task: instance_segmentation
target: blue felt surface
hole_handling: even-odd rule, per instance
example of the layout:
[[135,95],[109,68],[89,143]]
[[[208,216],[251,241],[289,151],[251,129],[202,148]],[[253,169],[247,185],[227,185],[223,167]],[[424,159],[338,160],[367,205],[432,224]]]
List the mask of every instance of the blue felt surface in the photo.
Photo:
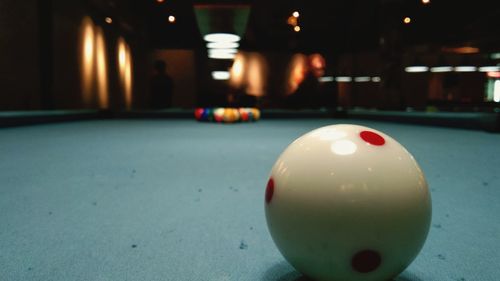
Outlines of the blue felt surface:
[[[283,149],[293,140],[308,131],[324,125],[347,122],[344,120],[311,119],[307,120],[264,120],[254,123],[230,124],[198,123],[192,120],[116,120],[67,123],[0,129],[0,280],[179,280],[297,281],[305,279],[286,263],[274,245],[268,233],[264,215],[264,189],[270,168]],[[369,126],[387,133],[406,146],[423,168],[431,188],[433,204],[433,221],[428,239],[421,253],[397,281],[472,280],[496,281],[500,279],[500,156],[500,135],[474,131],[349,120],[348,122]]]

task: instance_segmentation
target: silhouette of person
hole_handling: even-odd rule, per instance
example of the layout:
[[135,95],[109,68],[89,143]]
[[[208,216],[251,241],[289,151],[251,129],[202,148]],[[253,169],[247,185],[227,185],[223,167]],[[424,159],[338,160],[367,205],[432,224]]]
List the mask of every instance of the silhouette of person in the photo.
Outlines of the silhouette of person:
[[302,63],[296,65],[301,67],[297,67],[296,71],[294,70],[292,78],[294,83],[298,84],[294,90],[290,94],[285,97],[285,104],[292,109],[309,108],[316,108],[325,107],[327,101],[322,86],[319,81],[319,78],[323,76],[325,72],[325,59],[319,54],[312,54],[303,58]]
[[319,106],[319,101],[318,103],[319,95],[319,85],[318,78],[312,71],[308,71],[304,79],[300,84],[296,92],[297,97],[300,97],[301,103],[301,107],[309,108],[313,108]]
[[154,64],[154,68],[155,72],[151,80],[151,108],[158,109],[171,107],[172,103],[172,100],[174,84],[172,78],[167,74],[166,70],[167,64],[162,60],[157,60]]

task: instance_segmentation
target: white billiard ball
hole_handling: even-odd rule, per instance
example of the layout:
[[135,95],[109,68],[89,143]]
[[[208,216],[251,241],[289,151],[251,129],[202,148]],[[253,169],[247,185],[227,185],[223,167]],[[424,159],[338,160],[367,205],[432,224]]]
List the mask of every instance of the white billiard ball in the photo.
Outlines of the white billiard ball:
[[425,177],[414,157],[398,142],[384,133],[364,126],[342,124],[323,127],[312,131],[298,138],[285,149],[272,168],[265,193],[265,211],[269,231],[277,247],[288,262],[300,272],[314,280],[327,281],[375,280],[384,281],[396,276],[410,264],[421,250],[427,236],[431,219],[431,201]]

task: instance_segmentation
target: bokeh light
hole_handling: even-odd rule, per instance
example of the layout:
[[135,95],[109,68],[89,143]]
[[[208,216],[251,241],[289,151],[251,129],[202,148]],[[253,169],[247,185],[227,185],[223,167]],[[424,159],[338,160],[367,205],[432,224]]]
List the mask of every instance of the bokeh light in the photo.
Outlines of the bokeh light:
[[81,83],[82,97],[84,104],[88,107],[92,103],[92,98],[94,67],[94,24],[89,17],[84,17],[82,21],[81,29],[82,43],[81,66]]
[[133,66],[132,61],[132,57],[131,53],[130,48],[124,39],[120,37],[117,42],[118,64],[119,75],[122,92],[124,97],[125,105],[126,110],[130,110],[132,106],[132,90],[133,86],[132,75],[132,68]]
[[109,104],[108,84],[107,63],[106,46],[103,32],[101,28],[96,28],[96,58],[97,90],[97,99],[99,108],[104,109],[108,108]]

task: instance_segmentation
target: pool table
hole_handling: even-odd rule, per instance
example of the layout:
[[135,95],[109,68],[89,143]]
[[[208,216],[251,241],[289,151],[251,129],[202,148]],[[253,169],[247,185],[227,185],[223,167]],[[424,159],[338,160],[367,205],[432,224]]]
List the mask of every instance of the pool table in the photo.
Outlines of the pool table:
[[268,231],[264,211],[264,195],[270,169],[281,152],[297,137],[315,128],[329,124],[350,123],[368,126],[384,132],[399,141],[413,154],[425,173],[432,196],[433,210],[430,232],[422,250],[414,261],[395,281],[498,281],[500,277],[500,134],[470,130],[351,119],[316,118],[300,119],[263,119],[257,122],[230,124],[204,123],[188,118],[172,119],[127,119],[91,120],[6,128],[0,129],[0,280],[91,280],[262,281],[291,281],[308,280],[287,263],[276,248]]

